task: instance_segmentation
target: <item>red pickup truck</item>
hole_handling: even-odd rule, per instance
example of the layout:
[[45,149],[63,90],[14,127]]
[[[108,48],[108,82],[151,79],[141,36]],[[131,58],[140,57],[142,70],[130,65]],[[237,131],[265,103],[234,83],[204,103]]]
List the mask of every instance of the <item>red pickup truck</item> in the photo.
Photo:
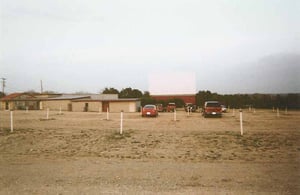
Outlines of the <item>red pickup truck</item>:
[[217,101],[206,101],[204,105],[203,112],[203,116],[206,117],[211,116],[215,116],[222,117],[222,108],[221,104]]

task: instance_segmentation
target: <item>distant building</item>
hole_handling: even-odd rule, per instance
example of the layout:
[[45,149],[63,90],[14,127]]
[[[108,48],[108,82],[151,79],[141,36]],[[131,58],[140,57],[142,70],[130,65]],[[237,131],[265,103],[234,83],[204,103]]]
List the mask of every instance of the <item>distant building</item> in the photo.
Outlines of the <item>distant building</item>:
[[78,112],[83,111],[87,112],[88,111],[92,111],[96,112],[100,111],[101,112],[105,112],[109,109],[109,112],[118,112],[122,111],[127,112],[137,112],[140,106],[141,106],[141,102],[139,99],[135,98],[124,98],[122,99],[105,99],[107,100],[99,99],[84,99],[74,100],[72,101],[73,111],[77,111]]
[[82,95],[64,94],[59,95],[61,96],[47,98],[43,99],[40,99],[40,109],[42,110],[48,108],[51,110],[59,110],[61,109],[63,111],[73,111],[72,107],[72,101],[80,99],[88,99],[91,97],[87,95]]
[[160,100],[164,101],[168,103],[171,99],[181,99],[185,102],[183,103],[189,103],[196,104],[196,94],[185,94],[179,95],[181,94],[177,94],[175,95],[151,95],[152,98],[156,100]]
[[0,110],[23,110],[27,109],[32,110],[42,110],[48,108],[51,110],[74,111],[79,112],[106,112],[108,108],[110,112],[119,112],[122,110],[125,112],[137,112],[139,107],[142,105],[140,99],[134,98],[125,98],[119,99],[117,94],[85,94],[81,95],[67,94],[35,94],[19,93],[15,93],[4,97],[0,99],[1,105]]
[[39,103],[36,97],[31,94],[25,93],[15,93],[8,95],[0,99],[1,102],[0,107],[1,110],[24,110],[28,108],[28,109],[33,110],[38,110],[39,108]]
[[100,94],[98,95],[91,95],[90,98],[86,99],[80,99],[74,100],[72,101],[73,111],[77,111],[78,112],[83,111],[88,112],[86,111],[91,111],[98,112],[98,111],[102,112],[106,112],[108,108],[109,112],[119,112],[122,110],[125,112],[137,112],[139,107],[140,107],[141,103],[140,99],[136,98],[123,98],[119,99],[117,94]]

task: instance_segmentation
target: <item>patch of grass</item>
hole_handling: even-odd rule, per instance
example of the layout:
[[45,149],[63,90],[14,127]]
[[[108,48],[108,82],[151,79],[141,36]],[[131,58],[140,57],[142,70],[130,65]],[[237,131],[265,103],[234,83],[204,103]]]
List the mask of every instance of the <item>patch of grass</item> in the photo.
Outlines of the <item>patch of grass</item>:
[[135,140],[134,140],[130,143],[134,144],[138,144],[142,142]]
[[38,119],[41,121],[43,121],[56,120],[55,118],[51,118],[47,119],[43,118]]
[[2,128],[0,132],[0,135],[6,135],[10,134],[10,130],[11,132],[10,128]]
[[220,181],[223,182],[231,182],[233,180],[229,178],[224,178]]
[[133,131],[131,130],[127,131],[126,131],[121,134],[118,132],[114,132],[106,136],[106,139],[109,140],[120,140],[131,137],[131,135]]
[[14,133],[24,133],[33,132],[34,130],[30,128],[24,129],[18,129],[14,128],[12,133],[10,128],[1,128],[0,131],[0,136],[3,135],[8,135]]
[[240,139],[244,137],[239,133],[241,132],[226,130],[228,131],[223,132],[225,133],[222,132],[216,135],[219,135],[217,136],[223,135],[229,138],[234,137],[232,138]]

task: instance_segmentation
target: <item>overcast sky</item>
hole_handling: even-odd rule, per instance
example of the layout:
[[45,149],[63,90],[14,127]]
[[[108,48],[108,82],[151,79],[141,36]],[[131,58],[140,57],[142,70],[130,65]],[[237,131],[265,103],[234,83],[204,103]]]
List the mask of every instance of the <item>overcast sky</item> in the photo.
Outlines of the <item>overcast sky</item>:
[[148,79],[151,74],[168,72],[169,73],[187,72],[196,74],[196,90],[208,90],[222,94],[229,93],[279,93],[300,92],[300,0],[153,0],[149,1],[133,0],[1,0],[0,37],[0,77],[6,78],[6,91],[10,92],[31,90],[40,91],[40,80],[42,80],[44,89],[59,92],[73,92],[82,91],[97,93],[106,87],[113,87],[119,89],[130,87],[145,91],[149,89]]

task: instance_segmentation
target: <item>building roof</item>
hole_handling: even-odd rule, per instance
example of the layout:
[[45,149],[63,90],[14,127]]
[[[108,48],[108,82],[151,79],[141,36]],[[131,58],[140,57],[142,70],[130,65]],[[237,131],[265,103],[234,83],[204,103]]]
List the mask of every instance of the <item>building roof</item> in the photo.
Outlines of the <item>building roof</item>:
[[100,102],[104,101],[115,102],[129,102],[136,101],[140,101],[140,99],[138,98],[123,98],[121,99],[108,99],[102,100],[104,99],[100,100],[102,99],[82,99],[74,100],[71,102]]
[[93,94],[89,96],[91,97],[90,98],[93,100],[117,100],[118,98],[118,94]]
[[157,94],[155,95],[149,95],[155,97],[156,97],[160,96],[158,97],[163,96],[163,97],[167,96],[169,97],[170,96],[196,96],[196,94],[160,94],[162,95]]
[[10,94],[0,99],[2,101],[12,101],[19,97],[23,95],[27,95],[29,98],[25,98],[28,100],[35,98],[33,95],[26,93],[14,93]]
[[[74,94],[55,94],[55,96],[53,97],[48,97],[43,95],[45,94],[36,94],[36,96],[32,94],[24,93],[14,93],[0,99],[2,101],[12,101],[16,100],[29,101],[33,100],[46,101],[64,100],[81,101],[88,101],[92,102],[103,101],[110,101],[110,102],[114,101],[123,102],[133,101],[137,101],[140,99],[136,98],[124,98],[120,99],[118,98],[118,94],[78,94],[80,95]],[[25,98],[19,99],[17,98],[24,95],[26,95]]]
[[98,101],[113,100],[118,100],[118,94],[77,94],[63,94],[57,97],[52,97],[45,99],[48,100],[77,100],[81,99],[88,100],[86,99]]
[[79,95],[67,94],[63,94],[63,95],[56,97],[48,98],[44,100],[68,100],[83,99],[90,98],[90,96],[88,95]]

